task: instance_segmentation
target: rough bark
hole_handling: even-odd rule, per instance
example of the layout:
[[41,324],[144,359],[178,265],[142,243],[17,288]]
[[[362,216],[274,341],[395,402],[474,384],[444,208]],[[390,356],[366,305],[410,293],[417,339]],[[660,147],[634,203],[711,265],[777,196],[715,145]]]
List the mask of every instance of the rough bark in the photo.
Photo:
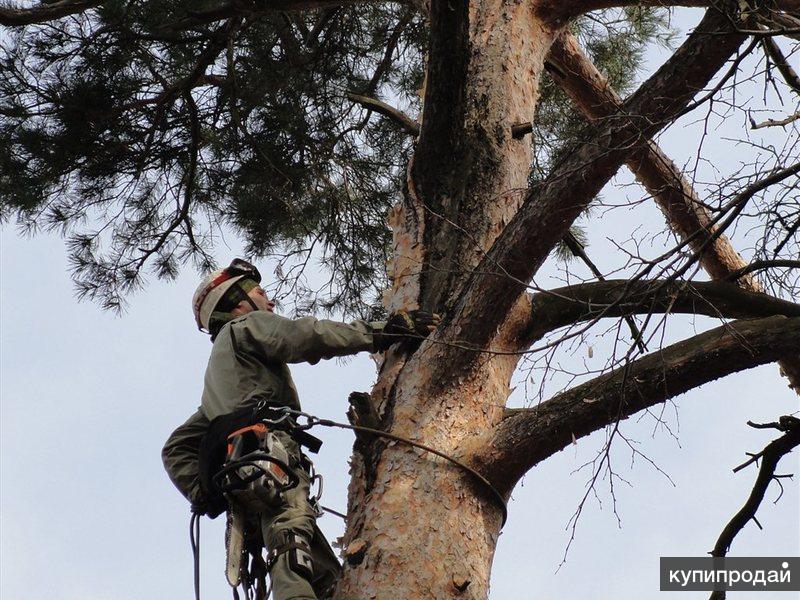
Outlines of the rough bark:
[[[395,349],[387,353],[371,396],[380,429],[469,461],[488,431],[505,431],[504,411],[510,379],[518,359],[519,334],[534,336],[534,329],[497,328],[502,321],[530,325],[531,306],[523,292],[526,284],[578,214],[634,151],[687,105],[739,47],[744,35],[714,36],[730,24],[726,17],[711,10],[682,47],[625,105],[628,117],[587,128],[587,141],[543,185],[522,195],[514,192],[525,188],[531,154],[526,142],[512,137],[512,124],[532,120],[544,59],[558,31],[545,27],[530,3],[496,0],[481,4],[460,0],[430,3],[431,41],[420,134],[408,174],[407,197],[390,215],[395,237],[391,288],[384,301],[389,309],[421,307],[437,311],[448,310],[446,327],[408,358]],[[492,559],[501,524],[501,512],[495,499],[472,476],[448,462],[402,443],[360,438],[352,459],[347,528],[343,540],[346,563],[336,598],[382,598],[390,589],[392,598],[486,598]],[[772,314],[747,304],[757,299],[731,285],[724,288],[740,295],[726,308],[737,314]],[[689,310],[693,302],[688,291],[672,304]],[[701,303],[710,313],[718,299],[710,291]],[[612,300],[609,311],[631,309]],[[473,352],[491,345],[499,354]],[[547,435],[557,439],[562,431],[554,427]],[[580,318],[596,316],[582,310]]]
[[[407,198],[391,212],[390,221],[394,231],[394,258],[391,267],[392,287],[383,302],[390,310],[420,306],[440,312],[450,303],[466,273],[475,267],[517,209],[526,187],[531,155],[530,144],[512,137],[510,124],[533,118],[544,59],[557,32],[543,28],[528,2],[500,0],[481,3],[432,1],[430,9],[431,42],[419,139],[409,171]],[[502,521],[497,502],[472,476],[447,462],[402,444],[375,439],[369,444],[360,443],[351,461],[350,517],[343,542],[348,563],[337,593],[340,599],[382,598],[390,588],[392,598],[486,598],[492,559]],[[500,420],[517,357],[510,356],[489,360],[449,389],[431,394],[432,364],[440,358],[433,348],[421,348],[408,360],[395,350],[388,353],[372,395],[383,430],[418,441],[452,455],[461,443],[482,433]]]
[[[700,264],[713,279],[722,280],[747,267],[747,263],[733,247],[724,233],[713,239],[716,229],[712,224],[712,218],[691,184],[683,175],[678,167],[664,153],[653,140],[648,140],[641,150],[632,154],[627,163],[632,172],[653,197],[665,216],[670,227],[682,239],[691,239],[690,247],[699,254]],[[623,101],[583,52],[574,36],[564,33],[553,44],[548,62],[551,66],[549,73],[588,118],[595,120],[612,117],[617,118],[623,109]],[[779,363],[792,388],[800,395],[800,357],[787,357]],[[746,289],[763,293],[763,286],[752,276],[738,278],[737,283]]]
[[776,360],[788,354],[800,352],[800,317],[776,316],[758,320],[733,322],[670,346],[561,394],[531,409],[511,410],[490,435],[476,444],[477,451],[471,462],[480,468],[502,492],[510,490],[520,477],[536,464],[581,438],[599,429],[717,378]]
[[460,282],[478,263],[501,230],[510,220],[522,201],[532,156],[529,142],[512,138],[511,123],[533,119],[543,63],[556,32],[543,26],[533,13],[532,3],[501,0],[477,3],[462,0],[454,2],[433,2],[431,6],[431,44],[420,136],[411,171],[419,203],[424,209],[425,235],[425,254],[421,280],[420,303],[423,308],[444,313],[455,296]]

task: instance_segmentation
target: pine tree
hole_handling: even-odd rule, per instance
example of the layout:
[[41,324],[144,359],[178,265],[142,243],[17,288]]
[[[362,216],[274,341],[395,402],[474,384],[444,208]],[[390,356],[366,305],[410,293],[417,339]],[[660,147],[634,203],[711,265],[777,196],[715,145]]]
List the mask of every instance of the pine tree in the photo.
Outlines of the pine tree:
[[[0,59],[0,216],[30,230],[59,229],[67,238],[78,294],[119,309],[148,272],[169,279],[188,265],[207,272],[220,226],[233,227],[254,257],[278,256],[286,283],[299,291],[298,311],[326,309],[364,317],[417,306],[443,315],[442,327],[412,354],[397,345],[384,356],[367,415],[354,408],[354,423],[376,414],[379,428],[454,456],[480,476],[405,445],[362,435],[353,452],[340,598],[485,598],[504,502],[525,472],[575,440],[723,375],[777,360],[796,390],[800,380],[800,307],[790,301],[797,291],[797,142],[792,115],[785,119],[784,143],[702,190],[657,146],[656,136],[682,115],[715,102],[739,111],[738,78],[762,76],[782,94],[800,94],[800,85],[780,36],[796,36],[800,7],[796,0],[767,3],[681,2],[707,9],[700,23],[679,45],[662,2],[434,1],[401,3],[286,0],[277,3],[66,0],[27,8],[0,7],[0,23],[6,25]],[[588,255],[586,241],[600,192],[625,164],[664,213],[678,241],[662,252],[629,254],[622,279],[611,279]],[[511,378],[522,358],[548,347],[560,349],[602,319],[619,319],[618,340],[629,348],[593,377],[528,409],[504,410]],[[740,319],[648,354],[664,325],[660,316],[676,312]],[[553,251],[592,274],[578,285],[538,290],[533,278]],[[747,216],[763,231],[747,263],[725,235]],[[331,280],[323,290],[303,290],[301,274],[310,257],[320,258]],[[675,49],[666,62],[639,85],[644,53],[653,43]],[[745,60],[760,53],[768,58],[746,71]],[[715,281],[702,281],[698,265]]]

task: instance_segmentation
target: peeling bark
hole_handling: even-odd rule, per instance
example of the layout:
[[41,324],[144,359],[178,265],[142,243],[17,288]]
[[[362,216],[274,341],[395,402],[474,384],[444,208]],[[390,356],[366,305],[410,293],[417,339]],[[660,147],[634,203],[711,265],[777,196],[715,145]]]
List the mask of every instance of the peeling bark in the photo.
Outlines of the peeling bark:
[[[744,35],[708,36],[729,26],[728,18],[711,10],[680,50],[625,104],[626,118],[604,122],[587,131],[588,140],[541,186],[524,194],[532,152],[526,141],[513,138],[512,124],[532,121],[545,57],[559,31],[547,26],[529,2],[505,0],[477,3],[459,0],[430,4],[431,40],[423,110],[415,154],[408,170],[406,199],[391,212],[395,258],[391,266],[392,286],[383,301],[389,310],[418,307],[448,313],[446,326],[408,357],[393,349],[385,356],[372,396],[380,429],[485,468],[495,457],[491,445],[513,454],[512,444],[522,443],[523,457],[533,444],[504,412],[520,345],[563,322],[560,312],[575,320],[600,316],[583,301],[606,299],[606,314],[630,312],[634,296],[649,308],[753,316],[781,313],[797,314],[798,307],[727,284],[688,287],[643,281],[620,303],[620,282],[577,289],[567,300],[523,294],[527,282],[582,209],[634,151],[681,111],[737,49]],[[400,599],[486,598],[493,555],[500,529],[501,513],[494,498],[467,472],[427,452],[377,437],[358,439],[352,461],[347,528],[343,540],[346,562],[336,598],[355,600],[390,597]],[[538,424],[537,433],[560,442],[563,428],[553,415],[550,429]],[[708,342],[705,351],[741,358],[734,350]],[[516,479],[512,471],[495,480],[508,493]],[[665,383],[639,362],[652,377],[654,398]],[[602,426],[602,419],[585,417],[585,431]],[[508,354],[473,353],[469,346],[504,351]],[[746,360],[725,364],[745,368]],[[560,395],[554,412],[565,406]],[[684,374],[686,382],[704,379]],[[517,457],[520,468],[531,461]]]
[[[474,268],[518,208],[527,179],[532,154],[529,143],[512,138],[510,123],[533,118],[544,59],[557,32],[544,29],[527,2],[500,0],[480,4],[463,1],[431,3],[431,46],[419,140],[409,170],[406,201],[391,212],[395,257],[391,266],[392,286],[383,301],[389,310],[420,306],[439,313],[448,306],[465,273]],[[350,516],[343,542],[349,560],[336,594],[339,599],[383,598],[391,588],[391,598],[486,598],[493,555],[502,519],[497,502],[470,474],[435,456],[402,444],[376,439],[367,449],[362,443],[351,461]],[[387,356],[372,394],[384,431],[420,442],[456,457],[459,445],[478,436],[501,420],[516,356],[487,360],[448,390],[434,393],[432,382],[441,348],[424,346],[408,359],[392,350]]]
[[529,2],[500,0],[477,3],[460,0],[456,2],[433,2],[431,8],[432,37],[420,137],[415,153],[412,174],[425,214],[425,258],[422,275],[420,305],[427,310],[443,313],[449,308],[465,275],[475,267],[519,207],[526,188],[532,154],[529,142],[512,138],[511,123],[532,120],[538,98],[538,90],[544,59],[557,32],[542,25]]

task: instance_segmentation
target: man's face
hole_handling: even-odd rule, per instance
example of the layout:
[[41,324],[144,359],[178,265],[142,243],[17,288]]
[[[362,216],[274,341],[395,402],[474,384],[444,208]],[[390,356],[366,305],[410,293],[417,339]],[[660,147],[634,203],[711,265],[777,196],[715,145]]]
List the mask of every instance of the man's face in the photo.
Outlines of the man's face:
[[259,310],[264,310],[270,312],[274,312],[275,304],[272,300],[268,299],[266,293],[260,285],[251,290],[248,295],[255,303]]
[[[255,286],[248,294],[258,309],[274,313],[275,303],[268,299],[265,292],[261,286]],[[253,311],[252,306],[247,301],[243,301],[232,311],[232,314],[237,315],[246,314]]]

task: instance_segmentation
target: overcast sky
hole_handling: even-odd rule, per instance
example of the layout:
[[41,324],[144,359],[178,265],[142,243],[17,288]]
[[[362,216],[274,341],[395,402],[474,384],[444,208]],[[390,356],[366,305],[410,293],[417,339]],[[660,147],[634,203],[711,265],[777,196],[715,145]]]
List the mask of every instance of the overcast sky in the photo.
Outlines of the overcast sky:
[[[197,407],[210,344],[194,327],[189,303],[198,275],[189,269],[174,283],[153,282],[131,300],[127,313],[120,318],[74,299],[63,242],[53,235],[24,240],[8,224],[0,232],[0,450],[1,549],[0,596],[4,599],[121,600],[192,597],[192,567],[188,536],[189,508],[165,476],[159,454],[167,435]],[[616,472],[630,483],[615,482],[617,521],[606,481],[598,485],[598,499],[588,501],[565,565],[558,570],[570,533],[566,525],[584,493],[588,471],[573,473],[602,447],[606,432],[599,432],[537,466],[516,489],[495,559],[491,596],[493,600],[524,598],[631,598],[670,597],[658,592],[658,559],[662,556],[703,556],[713,545],[722,528],[748,497],[756,472],[754,467],[734,475],[730,470],[777,435],[747,428],[746,420],[769,421],[798,410],[798,400],[771,364],[708,385],[678,398],[664,412],[676,439],[647,416],[626,421],[621,429],[671,480],[619,443],[611,454]],[[349,391],[369,390],[376,377],[371,359],[364,355],[352,359],[291,367],[306,411],[343,421]],[[795,480],[776,506],[777,488],[771,488],[758,516],[764,530],[749,524],[736,540],[730,555],[776,556],[800,554],[800,500]],[[631,208],[597,213],[588,229],[592,257],[606,268],[620,259],[613,245],[627,239],[635,228],[651,233],[663,229],[663,218],[650,201]],[[341,511],[345,508],[348,458],[353,437],[347,432],[320,429],[313,432],[326,442],[316,464],[326,478],[323,503]],[[222,518],[202,525],[202,586],[205,599],[229,597],[224,575]],[[600,367],[608,356],[608,341],[590,336],[558,359],[565,368]],[[704,152],[711,161],[734,168],[738,159],[718,141],[743,124],[734,121],[711,133]],[[690,159],[697,142],[697,127],[673,130],[662,142],[679,161]],[[715,325],[712,319],[672,318],[666,338],[679,339]],[[552,262],[536,282],[544,287],[557,286],[558,266]],[[320,524],[331,540],[341,534],[341,521],[326,515]],[[232,236],[216,253],[222,263],[237,253],[239,245]],[[525,374],[517,375],[513,404],[525,404]],[[783,461],[780,472],[800,472],[797,452]],[[624,193],[608,189],[603,196],[609,204],[624,204]],[[653,254],[666,239],[658,238],[644,249]]]

